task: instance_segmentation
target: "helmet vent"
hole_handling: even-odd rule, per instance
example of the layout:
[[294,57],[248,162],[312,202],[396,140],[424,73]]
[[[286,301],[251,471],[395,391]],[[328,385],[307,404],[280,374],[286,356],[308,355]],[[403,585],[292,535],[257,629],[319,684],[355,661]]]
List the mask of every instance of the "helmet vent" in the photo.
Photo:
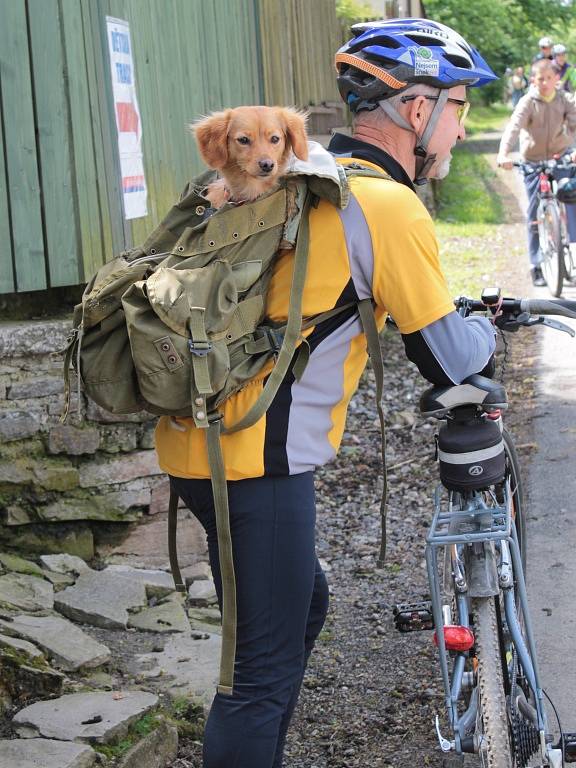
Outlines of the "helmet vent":
[[445,54],[444,58],[450,62],[454,66],[459,68],[470,69],[471,65],[470,61],[464,57],[459,56],[456,54]]
[[426,35],[410,34],[405,35],[411,40],[418,45],[423,46],[438,46],[445,47],[446,43],[442,40],[438,38]]
[[381,46],[390,49],[397,49],[402,47],[401,43],[391,37],[383,35],[379,35],[372,38],[363,40],[351,45],[348,49],[349,54],[357,51],[362,50],[376,46]]

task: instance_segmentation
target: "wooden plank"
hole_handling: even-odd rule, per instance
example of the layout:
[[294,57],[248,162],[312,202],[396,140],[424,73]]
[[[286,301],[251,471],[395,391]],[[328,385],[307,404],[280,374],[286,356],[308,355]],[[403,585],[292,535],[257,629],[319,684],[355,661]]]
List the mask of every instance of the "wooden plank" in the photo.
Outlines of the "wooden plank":
[[69,111],[64,79],[64,59],[62,43],[58,0],[28,0],[36,110],[46,234],[46,250],[51,287],[80,284],[80,259],[79,236],[73,199],[72,158]]
[[16,273],[16,291],[38,290],[46,287],[46,275],[40,201],[40,189],[34,125],[34,113],[25,0],[2,0],[0,7],[0,67],[2,71],[2,87],[4,130],[6,161]]
[[132,244],[129,225],[125,225],[121,184],[121,173],[118,152],[116,122],[110,75],[108,47],[105,16],[109,15],[107,6],[100,0],[81,0],[85,32],[87,72],[90,98],[94,118],[93,129],[96,138],[94,144],[94,157],[97,170],[97,187],[102,220],[102,230],[104,259],[107,261]]
[[5,149],[4,144],[2,84],[1,78],[2,70],[0,66],[0,294],[14,292],[15,288],[12,257],[12,247],[10,225],[10,217],[6,171],[4,159]]
[[74,170],[75,196],[80,233],[83,279],[90,277],[104,262],[102,243],[101,217],[97,186],[97,172],[94,153],[94,143],[96,139],[93,133],[93,110],[88,91],[88,76],[86,66],[85,33],[81,7],[77,0],[60,0],[62,12],[64,46],[74,152]]

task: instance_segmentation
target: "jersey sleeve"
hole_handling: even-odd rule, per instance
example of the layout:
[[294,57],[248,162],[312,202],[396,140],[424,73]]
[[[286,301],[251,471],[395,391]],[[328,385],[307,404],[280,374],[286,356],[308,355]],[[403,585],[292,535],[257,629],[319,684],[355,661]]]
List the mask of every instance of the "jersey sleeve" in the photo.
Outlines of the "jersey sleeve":
[[414,192],[405,186],[392,181],[378,181],[368,186],[372,180],[367,179],[359,190],[352,188],[362,209],[370,234],[373,259],[372,274],[365,277],[371,281],[372,295],[377,305],[391,314],[403,334],[409,334],[419,330],[454,310],[453,302],[440,266],[438,247],[432,220],[426,209]]

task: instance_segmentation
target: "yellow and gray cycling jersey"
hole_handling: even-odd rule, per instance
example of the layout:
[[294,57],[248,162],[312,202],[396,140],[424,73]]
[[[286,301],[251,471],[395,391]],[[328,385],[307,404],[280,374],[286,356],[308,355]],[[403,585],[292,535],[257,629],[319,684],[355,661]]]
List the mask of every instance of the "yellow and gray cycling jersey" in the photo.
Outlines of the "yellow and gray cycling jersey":
[[[430,380],[457,382],[484,367],[494,351],[494,335],[490,324],[482,318],[467,323],[456,314],[439,263],[438,248],[430,216],[392,159],[379,150],[370,162],[365,152],[361,164],[378,170],[380,165],[401,182],[360,176],[351,179],[351,199],[347,209],[339,210],[323,200],[310,214],[310,241],[309,262],[303,300],[303,316],[312,316],[361,298],[373,297],[378,324],[382,327],[388,314],[392,315],[404,338],[408,354]],[[352,308],[306,332],[311,354],[306,370],[298,382],[289,372],[266,415],[252,427],[221,438],[228,480],[299,473],[315,469],[336,456],[344,429],[347,408],[367,361],[366,343],[356,310]],[[155,434],[160,467],[171,475],[189,478],[210,477],[203,430],[196,429],[191,419],[160,418]],[[267,298],[267,314],[275,323],[286,321],[294,254],[289,250],[278,257]],[[234,423],[249,409],[260,393],[270,368],[223,404],[224,423]],[[349,143],[370,146],[345,137]],[[347,157],[338,159],[341,163],[354,162]]]

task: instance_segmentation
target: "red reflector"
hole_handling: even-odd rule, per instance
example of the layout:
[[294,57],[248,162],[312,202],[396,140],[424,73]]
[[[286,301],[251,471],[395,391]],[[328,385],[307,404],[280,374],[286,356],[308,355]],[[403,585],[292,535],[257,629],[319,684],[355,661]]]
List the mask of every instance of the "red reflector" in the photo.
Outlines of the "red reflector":
[[[444,635],[445,645],[448,650],[457,651],[464,651],[468,650],[473,646],[475,641],[473,633],[469,628],[457,625],[451,625],[443,627]],[[438,641],[436,631],[434,634],[434,643],[438,646]]]
[[496,409],[492,411],[491,411],[486,414],[486,417],[491,420],[498,420],[501,416],[501,411],[500,409]]

